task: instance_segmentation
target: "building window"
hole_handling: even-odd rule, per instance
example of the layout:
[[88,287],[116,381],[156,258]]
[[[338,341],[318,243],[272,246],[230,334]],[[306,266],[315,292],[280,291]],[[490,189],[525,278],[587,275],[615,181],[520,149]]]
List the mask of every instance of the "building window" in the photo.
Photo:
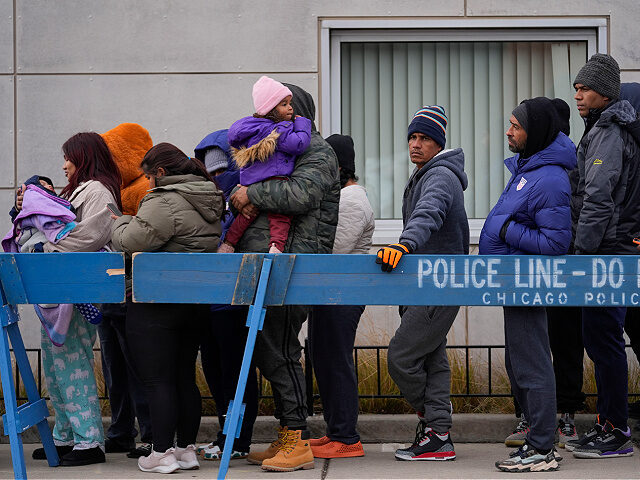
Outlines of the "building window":
[[[590,55],[604,46],[597,44],[602,22],[593,20],[594,28],[584,28],[584,22],[576,21],[572,28],[558,29],[550,19],[551,28],[541,28],[543,20],[537,19],[533,28],[503,28],[509,20],[490,21],[485,29],[452,28],[449,21],[445,28],[414,28],[382,30],[329,28],[356,25],[326,22],[325,42],[321,52],[330,49],[330,58],[324,57],[323,68],[329,67],[330,73],[323,72],[322,90],[323,94],[322,132],[350,134],[355,141],[357,174],[366,188],[379,225],[388,233],[400,227],[403,189],[413,168],[408,159],[407,126],[415,111],[423,105],[438,104],[445,107],[449,119],[446,148],[462,147],[464,151],[469,185],[465,195],[465,204],[469,219],[484,219],[503,190],[509,175],[501,160],[512,155],[507,148],[505,132],[512,109],[523,99],[542,96],[563,98],[571,107],[571,137],[575,142],[582,134],[583,124],[574,107],[572,80]],[[483,222],[479,220],[475,222],[476,231]],[[456,25],[466,25],[461,19]]]

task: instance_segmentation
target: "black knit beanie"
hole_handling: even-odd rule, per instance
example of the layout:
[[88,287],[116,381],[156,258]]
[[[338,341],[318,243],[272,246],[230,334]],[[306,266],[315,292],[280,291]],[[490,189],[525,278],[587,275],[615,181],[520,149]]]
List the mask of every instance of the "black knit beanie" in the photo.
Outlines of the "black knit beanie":
[[579,71],[572,85],[580,84],[584,85],[594,90],[598,93],[612,100],[617,100],[620,96],[620,69],[618,64],[614,58],[606,54],[597,53],[593,55],[583,67]]
[[327,143],[332,147],[336,154],[340,168],[349,169],[353,174],[355,171],[355,158],[354,143],[352,137],[346,135],[334,134],[326,138]]

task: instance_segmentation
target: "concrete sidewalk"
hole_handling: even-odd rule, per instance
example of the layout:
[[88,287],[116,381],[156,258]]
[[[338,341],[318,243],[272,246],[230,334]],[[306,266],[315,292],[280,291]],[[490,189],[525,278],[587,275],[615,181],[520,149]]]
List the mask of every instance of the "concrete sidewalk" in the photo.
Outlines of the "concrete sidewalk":
[[[495,469],[494,462],[507,456],[510,450],[499,444],[455,444],[457,456],[456,461],[440,462],[401,462],[394,459],[393,452],[399,444],[365,444],[366,457],[328,460],[316,459],[315,469],[288,473],[265,472],[243,460],[233,460],[226,478],[233,479],[247,479],[254,478],[266,480],[281,479],[384,479],[407,478],[436,479],[445,478],[468,479],[502,478],[509,480],[518,478],[539,479],[545,478],[558,479],[574,478],[587,479],[640,479],[640,455],[637,450],[634,456],[615,459],[593,460],[575,459],[569,452],[559,451],[564,457],[557,472],[521,474],[506,474]],[[31,453],[38,445],[25,445],[25,456],[29,479],[152,479],[156,478],[209,479],[216,478],[219,462],[202,460],[200,470],[181,471],[171,476],[144,473],[138,470],[136,460],[127,458],[125,454],[109,454],[105,464],[82,467],[66,467],[48,468],[46,461],[31,460]],[[13,478],[8,444],[0,447],[0,478],[5,479]],[[256,445],[257,449],[267,445]]]

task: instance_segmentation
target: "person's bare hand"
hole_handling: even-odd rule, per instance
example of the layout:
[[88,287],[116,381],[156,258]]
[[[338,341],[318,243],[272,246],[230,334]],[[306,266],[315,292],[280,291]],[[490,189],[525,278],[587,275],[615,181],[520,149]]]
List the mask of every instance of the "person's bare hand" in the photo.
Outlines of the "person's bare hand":
[[247,194],[247,186],[240,186],[236,191],[230,198],[231,202],[236,209],[241,212],[246,205],[251,204]]
[[241,210],[241,214],[244,216],[249,219],[253,218],[258,215],[259,211],[253,204],[249,203]]
[[26,189],[26,185],[22,184],[20,188],[17,191],[16,199],[15,204],[17,210],[21,210],[22,208],[24,193]]
[[111,215],[111,219],[116,220],[120,217],[115,215],[116,214],[111,214],[110,217]]

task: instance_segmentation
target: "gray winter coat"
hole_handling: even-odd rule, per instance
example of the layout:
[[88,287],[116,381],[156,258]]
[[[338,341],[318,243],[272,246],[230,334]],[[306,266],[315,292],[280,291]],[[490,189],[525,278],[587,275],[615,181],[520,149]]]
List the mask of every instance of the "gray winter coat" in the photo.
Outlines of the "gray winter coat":
[[442,151],[420,169],[415,169],[405,188],[403,199],[403,231],[399,239],[401,243],[408,245],[412,253],[429,254],[469,254],[469,227],[464,202],[463,192],[468,184],[467,177],[464,171],[464,154],[461,148]]
[[636,112],[627,100],[613,102],[602,113],[600,118],[583,138],[578,147],[577,157],[579,178],[577,187],[572,200],[573,218],[577,220],[574,245],[576,254],[638,254],[632,239],[640,233],[640,170],[638,166],[640,159],[639,146],[622,126],[635,120]]

